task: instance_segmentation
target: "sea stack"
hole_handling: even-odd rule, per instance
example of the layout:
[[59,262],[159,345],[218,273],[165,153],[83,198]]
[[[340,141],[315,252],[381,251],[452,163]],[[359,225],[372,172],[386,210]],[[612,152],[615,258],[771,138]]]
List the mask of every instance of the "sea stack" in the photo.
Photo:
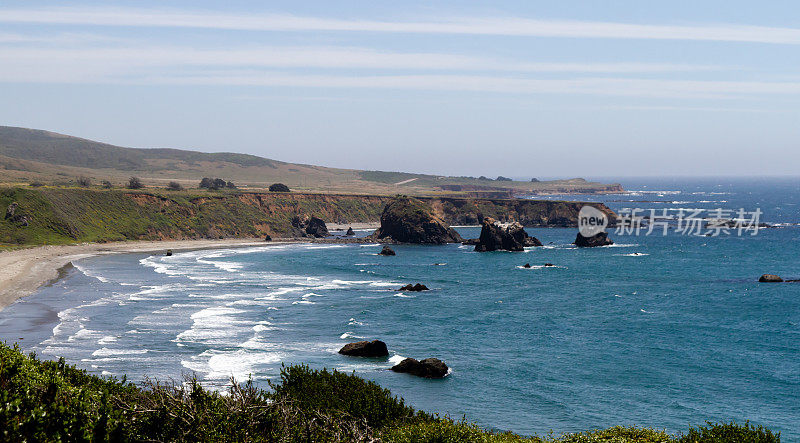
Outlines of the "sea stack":
[[389,246],[385,245],[384,245],[382,249],[379,253],[379,255],[388,256],[395,256],[396,254],[394,250],[392,250]]
[[375,240],[402,243],[425,244],[441,244],[462,242],[463,240],[459,234],[440,218],[434,215],[430,207],[424,203],[411,197],[399,196],[386,205],[381,215],[381,227],[370,236]]
[[389,355],[388,349],[386,344],[379,340],[375,340],[371,341],[362,341],[347,344],[339,350],[339,354],[350,356],[363,357],[385,357]]
[[322,238],[327,237],[330,235],[325,222],[321,219],[317,217],[312,216],[305,224],[305,231],[307,235],[310,235],[316,238]]
[[574,243],[577,247],[595,247],[612,245],[615,243],[608,238],[607,232],[602,232],[590,237],[586,237],[579,233],[577,235],[576,239]]
[[406,358],[390,369],[395,372],[408,373],[419,377],[428,378],[444,378],[447,374],[449,369],[447,365],[439,359],[433,358],[429,358],[419,361],[412,358]]
[[784,282],[784,281],[780,276],[772,274],[764,274],[759,278],[759,282]]
[[515,251],[523,251],[524,247],[535,246],[542,246],[542,243],[537,239],[528,235],[525,231],[521,224],[517,222],[503,223],[489,217],[484,218],[481,232],[478,242],[475,246],[475,251],[480,252],[485,252],[498,250]]

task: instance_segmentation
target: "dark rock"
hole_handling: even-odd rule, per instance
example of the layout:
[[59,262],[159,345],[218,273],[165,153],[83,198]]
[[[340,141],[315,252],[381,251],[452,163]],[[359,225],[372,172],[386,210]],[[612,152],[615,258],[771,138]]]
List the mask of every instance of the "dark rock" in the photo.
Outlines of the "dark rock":
[[363,341],[345,344],[345,346],[338,351],[340,354],[359,357],[385,357],[389,355],[387,347],[385,343],[379,340],[375,340],[371,341]]
[[352,227],[349,227],[345,235],[348,236],[354,236],[355,234],[354,229],[353,231]]
[[18,206],[18,203],[14,202],[12,202],[7,208],[6,214],[5,215],[5,219],[9,219],[13,217]]
[[264,239],[267,242],[272,241],[272,239],[271,235],[267,234]]
[[542,246],[542,244],[537,238],[530,236],[529,236],[525,238],[524,246],[527,247],[535,247]]
[[168,249],[165,254],[165,256],[171,256],[173,255],[173,251],[170,249]]
[[546,263],[545,262],[544,267],[554,267],[555,265],[551,263]]
[[25,227],[29,226],[29,221],[28,217],[23,214],[19,214],[16,212],[18,208],[18,203],[12,202],[7,208],[5,216],[5,220],[12,222]]
[[395,251],[390,248],[389,246],[385,245],[384,245],[382,249],[379,253],[379,255],[390,256],[394,256],[396,255]]
[[782,282],[784,281],[780,276],[771,274],[764,274],[759,278],[759,282]]
[[577,247],[594,247],[605,246],[615,244],[608,237],[607,232],[602,232],[590,237],[585,237],[579,232],[574,243]]
[[468,239],[462,242],[463,245],[469,245],[473,246],[479,244],[480,242],[481,241],[477,238],[473,239]]
[[390,240],[400,243],[431,244],[442,244],[459,242],[463,241],[459,234],[440,218],[434,215],[430,207],[424,203],[416,199],[400,195],[387,205],[382,212],[380,228],[370,236],[377,240]]
[[291,221],[291,235],[295,237],[322,238],[326,237],[330,235],[324,221],[318,217],[302,218],[296,214]]
[[312,216],[305,224],[305,232],[307,235],[311,235],[317,238],[322,238],[326,237],[330,235],[325,223],[322,219]]
[[530,237],[524,230],[521,224],[516,222],[502,223],[492,218],[488,217],[483,220],[483,224],[479,240],[475,247],[475,251],[479,252],[483,252],[499,250],[516,251],[523,251],[525,246],[542,246],[541,242],[534,237]]
[[531,268],[531,265],[529,263],[525,263],[527,264],[523,265],[523,268]]
[[423,284],[417,283],[414,285],[408,284],[398,289],[400,291],[409,291],[416,292],[425,291],[429,290],[429,288]]
[[395,372],[408,373],[417,376],[427,378],[442,378],[446,376],[448,371],[448,368],[446,364],[440,360],[435,358],[429,358],[419,361],[412,358],[406,358],[390,369]]

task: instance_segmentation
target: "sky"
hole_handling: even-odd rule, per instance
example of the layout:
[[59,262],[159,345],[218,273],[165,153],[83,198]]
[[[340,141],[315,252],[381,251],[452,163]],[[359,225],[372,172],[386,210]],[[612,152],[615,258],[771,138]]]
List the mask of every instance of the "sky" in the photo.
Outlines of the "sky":
[[280,160],[337,167],[446,174],[526,177],[799,175],[800,151],[800,5],[795,1],[514,1],[225,1],[46,2],[5,0],[0,5],[0,124],[50,130],[129,147],[171,147],[212,152],[243,152]]

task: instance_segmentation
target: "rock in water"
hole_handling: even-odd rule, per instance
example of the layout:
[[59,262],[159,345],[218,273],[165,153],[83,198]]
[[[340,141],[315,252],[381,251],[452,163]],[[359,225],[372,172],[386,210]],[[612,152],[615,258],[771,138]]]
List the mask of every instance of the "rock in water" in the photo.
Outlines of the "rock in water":
[[446,364],[440,360],[435,358],[429,358],[419,361],[412,358],[406,358],[390,369],[395,372],[408,373],[417,376],[427,378],[442,378],[446,376],[448,371],[448,368]]
[[322,238],[327,237],[330,235],[325,223],[322,219],[312,216],[305,224],[305,231],[307,235],[313,236],[316,238]]
[[169,256],[168,257],[173,255],[173,251],[170,249],[168,249],[165,254],[165,256]]
[[362,341],[347,344],[337,352],[341,354],[350,356],[365,357],[385,357],[389,355],[387,347],[385,343],[379,340],[375,340],[371,341]]
[[425,285],[418,283],[414,285],[408,284],[398,289],[400,291],[410,291],[415,292],[426,291],[430,289]]
[[483,224],[479,240],[475,247],[475,251],[480,252],[485,252],[498,250],[517,251],[523,251],[525,246],[542,246],[541,242],[534,237],[529,236],[518,222],[502,223],[489,217],[483,219]]
[[615,244],[608,237],[607,232],[602,232],[590,237],[585,237],[581,234],[579,232],[574,243],[577,247],[594,247],[611,245]]
[[273,240],[272,239],[271,235],[267,234],[265,237],[265,242],[269,242]]
[[352,227],[349,227],[345,235],[348,236],[354,236],[355,234],[354,229],[353,231]]
[[476,238],[474,239],[468,239],[463,241],[462,244],[463,245],[473,246],[479,244],[480,242],[480,240]]
[[780,276],[771,274],[764,274],[759,278],[759,282],[782,282],[784,281]]
[[400,243],[431,244],[437,244],[454,243],[463,241],[459,234],[448,225],[440,218],[434,215],[430,207],[416,199],[403,196],[396,198],[385,207],[381,216],[381,227],[370,236],[377,240],[390,240]]
[[528,263],[527,263],[523,265],[523,268],[531,268],[531,265]]
[[388,256],[395,256],[396,254],[394,250],[393,250],[388,246],[384,245],[382,249],[379,254],[379,255]]

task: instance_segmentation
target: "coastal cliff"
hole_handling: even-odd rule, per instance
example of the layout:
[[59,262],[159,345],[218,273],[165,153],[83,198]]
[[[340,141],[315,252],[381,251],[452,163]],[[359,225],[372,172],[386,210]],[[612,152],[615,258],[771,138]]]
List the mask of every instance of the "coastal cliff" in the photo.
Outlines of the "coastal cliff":
[[[39,188],[10,187],[0,189],[0,210],[15,204],[14,215],[0,221],[0,244],[7,246],[131,240],[156,240],[274,236],[279,237],[292,236],[291,220],[297,216],[316,216],[329,223],[354,223],[377,222],[384,208],[395,197],[370,195],[182,191],[168,192],[43,187]],[[430,207],[435,215],[451,225],[477,225],[487,216],[503,221],[517,221],[526,226],[575,226],[581,202],[499,199],[419,198]],[[602,204],[591,204],[610,214],[614,214]]]

